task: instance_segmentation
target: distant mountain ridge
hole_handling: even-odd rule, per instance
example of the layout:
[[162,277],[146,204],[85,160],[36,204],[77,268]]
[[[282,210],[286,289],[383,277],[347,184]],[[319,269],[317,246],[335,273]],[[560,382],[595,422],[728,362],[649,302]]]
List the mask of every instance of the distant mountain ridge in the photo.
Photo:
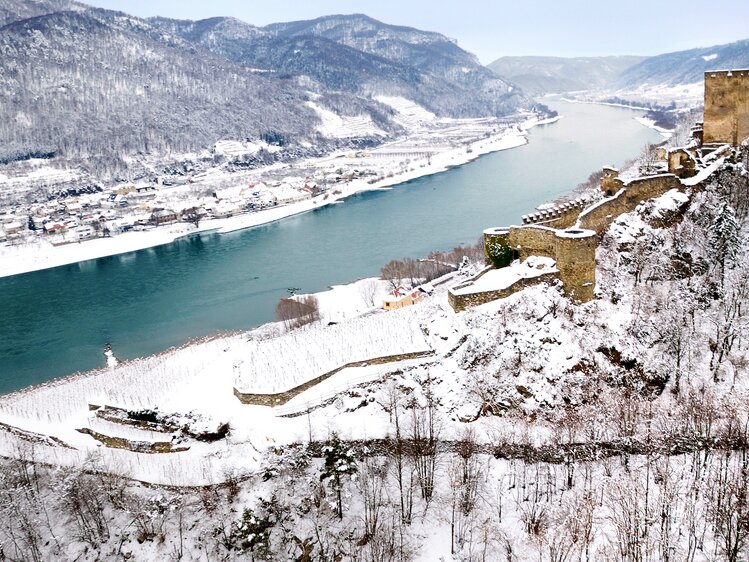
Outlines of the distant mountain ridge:
[[487,66],[496,73],[517,84],[530,95],[537,95],[585,90],[603,90],[626,93],[646,89],[666,89],[670,87],[702,84],[704,73],[711,70],[749,68],[749,39],[732,43],[663,54],[650,57],[620,56],[610,57],[585,57],[573,58],[528,56],[498,58]]
[[488,65],[490,69],[512,81],[529,94],[536,95],[604,88],[614,82],[621,73],[630,67],[643,61],[647,57],[631,56],[583,57],[571,58],[535,56],[510,56],[497,59]]
[[[215,18],[194,22],[162,18],[144,19],[67,0],[4,0],[0,9],[0,114],[7,117],[0,121],[0,164],[42,153],[71,156],[122,168],[128,155],[183,153],[210,148],[218,139],[272,139],[285,144],[284,158],[321,152],[340,146],[367,146],[404,131],[394,118],[394,109],[374,100],[377,95],[402,96],[442,116],[463,117],[504,116],[531,109],[535,102],[476,62],[476,58],[440,34],[385,24],[361,15],[331,17],[259,28],[232,18]],[[357,129],[358,138],[330,135],[320,120],[326,111],[345,117],[362,118],[372,126]]]
[[0,4],[0,27],[13,22],[66,10],[83,10],[88,6],[72,0],[3,0]]
[[475,56],[458,47],[455,42],[440,34],[402,26],[389,25],[361,14],[325,16],[314,20],[273,24],[260,28],[229,18],[213,18],[196,22],[154,18],[152,22],[188,41],[249,67],[308,76],[325,87],[365,96],[396,95],[411,99],[439,115],[461,117],[507,114],[533,105],[532,101],[478,62]]
[[614,84],[620,88],[630,88],[637,87],[647,84],[662,84],[670,86],[702,82],[704,73],[711,70],[749,68],[749,39],[705,48],[699,48],[664,54],[648,58],[622,72]]

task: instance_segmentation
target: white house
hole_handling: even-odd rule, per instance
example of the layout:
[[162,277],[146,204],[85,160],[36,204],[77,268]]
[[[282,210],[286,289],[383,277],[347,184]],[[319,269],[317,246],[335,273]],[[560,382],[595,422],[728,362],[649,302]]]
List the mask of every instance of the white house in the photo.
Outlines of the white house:
[[79,226],[72,231],[74,236],[80,241],[87,240],[96,237],[97,235],[96,231],[92,225],[83,225]]

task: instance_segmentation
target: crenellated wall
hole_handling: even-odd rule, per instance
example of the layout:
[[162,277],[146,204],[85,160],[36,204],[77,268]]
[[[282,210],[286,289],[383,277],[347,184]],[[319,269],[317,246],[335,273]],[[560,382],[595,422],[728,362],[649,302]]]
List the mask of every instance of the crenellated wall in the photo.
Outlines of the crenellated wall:
[[[525,224],[521,226],[489,228],[483,232],[486,261],[498,267],[504,267],[510,264],[510,256],[524,261],[531,256],[545,256],[555,260],[558,273],[542,276],[532,280],[522,280],[502,290],[457,295],[450,291],[448,300],[456,311],[508,296],[528,285],[556,278],[561,280],[566,294],[579,303],[594,299],[596,272],[596,261],[595,254],[600,236],[619,215],[632,211],[642,202],[662,195],[670,190],[683,187],[679,177],[671,173],[640,177],[627,182],[622,181],[615,168],[604,167],[600,188],[606,198],[588,207],[581,214],[577,208],[569,207],[554,218],[560,222],[556,223],[550,214],[538,213],[524,217],[526,223],[540,218],[544,224]],[[685,160],[680,152],[674,150],[674,161],[682,165]],[[564,228],[553,228],[558,223],[564,224]],[[497,260],[497,254],[501,256],[502,260]]]
[[749,70],[706,71],[705,76],[703,137],[704,143],[728,143],[737,147],[749,134]]
[[588,199],[582,197],[563,203],[554,207],[526,215],[522,217],[523,225],[534,224],[539,224],[554,228],[566,228],[574,225],[579,214],[590,202]]
[[[492,228],[484,231],[484,242],[487,262],[499,267],[507,266],[509,256],[518,257],[524,261],[531,256],[546,256],[554,259],[558,273],[536,277],[534,283],[558,276],[567,294],[576,301],[585,302],[594,299],[596,265],[595,256],[598,240],[615,219],[623,214],[634,211],[641,202],[661,196],[672,189],[681,189],[686,185],[695,185],[696,181],[686,180],[683,184],[680,178],[692,178],[705,170],[708,161],[720,154],[719,144],[736,146],[749,136],[749,70],[705,72],[705,109],[703,126],[694,129],[694,138],[700,141],[697,145],[668,151],[661,149],[657,157],[668,160],[668,173],[644,176],[625,182],[619,176],[618,169],[604,167],[600,187],[604,199],[580,211],[588,203],[580,199],[549,209],[523,216],[523,225],[506,228]],[[466,294],[465,290],[471,283],[460,285],[464,292],[458,296],[450,292],[450,303],[456,310],[508,296],[531,282],[525,280],[498,291]],[[490,251],[495,253],[490,260]]]

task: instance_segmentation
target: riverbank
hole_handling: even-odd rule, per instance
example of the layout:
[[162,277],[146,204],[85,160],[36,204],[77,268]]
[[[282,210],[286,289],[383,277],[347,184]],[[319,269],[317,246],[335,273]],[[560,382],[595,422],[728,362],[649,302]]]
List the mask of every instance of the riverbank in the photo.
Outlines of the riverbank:
[[636,118],[636,120],[643,125],[656,131],[666,140],[671,138],[674,133],[674,129],[668,129],[661,127],[656,124],[655,120],[643,117]]
[[[565,117],[551,127],[535,127],[528,133],[529,144],[516,150],[503,150],[446,172],[418,179],[399,189],[378,189],[320,209],[263,226],[225,235],[193,236],[150,250],[0,279],[0,302],[5,313],[0,329],[0,391],[8,392],[60,376],[101,366],[103,345],[110,342],[119,360],[148,356],[215,331],[242,330],[274,320],[274,305],[290,291],[312,293],[359,278],[374,276],[389,259],[427,255],[431,250],[448,251],[460,244],[472,244],[488,224],[513,224],[524,213],[569,191],[602,164],[619,165],[621,155],[636,155],[646,142],[656,142],[657,133],[634,121],[630,111],[589,104],[559,103],[550,106]],[[361,170],[362,161],[377,173],[366,177],[383,177],[383,154],[369,151],[363,156],[330,157],[318,175],[329,174],[332,166]],[[403,167],[425,170],[407,156],[429,146],[428,134],[406,145],[390,146],[384,151]],[[454,160],[446,159],[447,164],[478,156],[479,149],[467,154],[464,144],[452,143],[461,149]],[[204,190],[197,182],[183,186],[185,190]],[[182,225],[185,233],[194,232],[193,225]],[[451,139],[443,134],[443,145],[449,147]],[[329,192],[339,187],[342,182],[329,186]],[[309,167],[310,178],[319,173]],[[168,188],[168,195],[181,187]],[[282,170],[274,178],[284,178]]]
[[[386,162],[388,168],[384,178],[373,183],[361,178],[339,184],[333,193],[316,196],[309,200],[227,218],[202,220],[197,228],[189,223],[181,223],[139,231],[129,232],[108,238],[102,238],[56,246],[44,240],[32,243],[0,246],[0,277],[6,277],[145,249],[171,243],[180,238],[208,232],[223,234],[266,224],[342,201],[358,193],[392,187],[423,177],[443,172],[470,162],[486,154],[518,147],[527,144],[527,131],[534,126],[556,122],[560,117],[546,119],[530,119],[506,131],[458,148],[444,149],[431,156],[412,161],[410,167],[405,169],[396,166],[394,162]],[[333,155],[319,159],[311,165],[334,161],[341,155]]]
[[[609,102],[590,100],[580,100],[573,98],[561,97],[562,100],[569,103],[582,103],[600,105],[645,111],[649,111],[649,108],[644,106],[635,106]],[[674,129],[667,129],[656,125],[655,120],[642,116],[634,118],[638,123],[659,133],[664,140],[670,139],[674,133]]]

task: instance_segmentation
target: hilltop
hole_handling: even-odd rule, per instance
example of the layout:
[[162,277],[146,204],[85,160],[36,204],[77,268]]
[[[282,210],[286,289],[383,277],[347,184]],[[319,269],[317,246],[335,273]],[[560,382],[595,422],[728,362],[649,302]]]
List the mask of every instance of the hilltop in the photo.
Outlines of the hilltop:
[[[11,118],[0,123],[0,165],[36,158],[57,158],[67,167],[83,168],[100,177],[141,174],[140,166],[149,159],[167,162],[208,151],[220,140],[251,141],[267,140],[282,148],[272,159],[289,160],[328,153],[332,150],[376,145],[406,134],[391,106],[373,99],[379,96],[402,97],[445,118],[486,117],[516,121],[518,112],[533,110],[536,104],[477,62],[475,58],[439,34],[385,24],[364,16],[333,16],[314,21],[272,25],[262,29],[227,17],[194,22],[156,18],[148,20],[75,2],[54,1],[20,2],[13,0],[0,11],[0,110]],[[341,120],[357,119],[368,124],[353,135],[341,136],[325,126],[329,115]],[[356,38],[378,36],[377,47]]]

